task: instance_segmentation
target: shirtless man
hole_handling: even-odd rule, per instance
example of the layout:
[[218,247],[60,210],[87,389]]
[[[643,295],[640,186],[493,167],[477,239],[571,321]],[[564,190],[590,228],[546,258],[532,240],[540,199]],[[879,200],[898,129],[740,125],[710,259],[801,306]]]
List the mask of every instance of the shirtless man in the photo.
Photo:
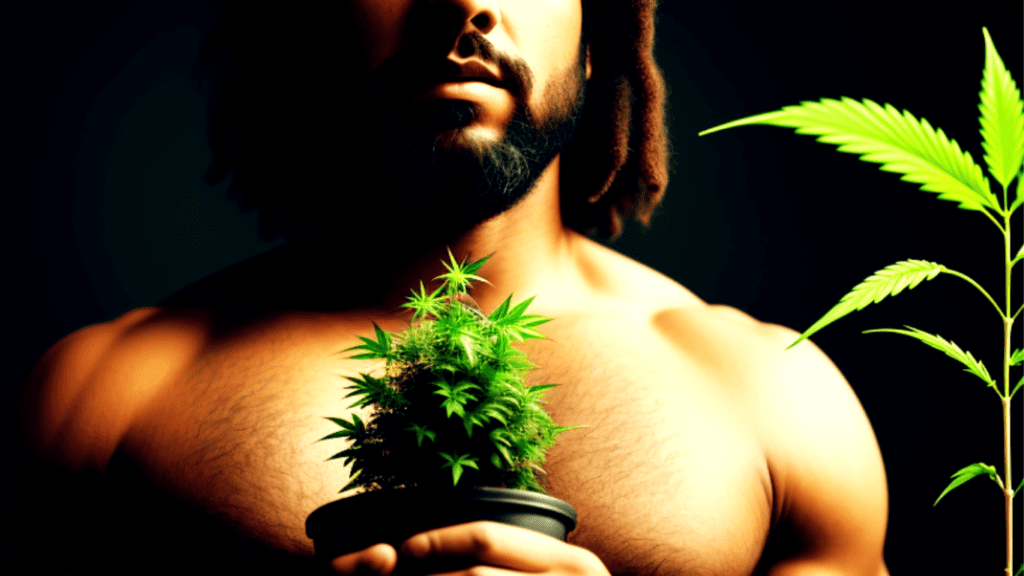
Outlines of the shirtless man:
[[[593,241],[564,224],[565,170],[561,161],[602,53],[582,36],[583,12],[596,4],[576,0],[350,0],[365,72],[366,122],[382,122],[365,135],[366,163],[397,149],[396,164],[375,165],[391,180],[367,193],[393,209],[386,217],[340,215],[323,231],[203,281],[158,307],[134,310],[110,322],[84,328],[60,340],[39,361],[24,395],[23,414],[30,447],[58,479],[45,499],[58,499],[53,526],[64,527],[41,535],[71,570],[141,574],[167,573],[294,574],[318,572],[391,574],[398,561],[413,568],[425,557],[463,556],[478,566],[465,574],[685,575],[888,575],[882,556],[887,520],[887,492],[883,463],[870,424],[848,382],[810,340],[786,352],[799,333],[784,327],[762,323],[730,307],[708,304],[668,278]],[[416,535],[397,550],[385,544],[319,563],[303,528],[307,514],[338,497],[348,473],[338,461],[324,462],[339,446],[315,441],[335,430],[325,415],[345,415],[343,379],[376,366],[336,354],[372,333],[372,320],[390,332],[402,330],[409,318],[399,306],[419,280],[436,277],[448,246],[460,258],[494,255],[480,272],[492,284],[476,286],[471,296],[488,312],[512,292],[516,301],[537,294],[531,312],[556,318],[541,329],[551,340],[529,341],[524,349],[539,366],[531,380],[562,384],[546,394],[554,422],[588,426],[562,435],[547,457],[548,492],[574,505],[580,524],[566,543],[523,529],[492,523],[470,523]],[[436,140],[434,153],[415,145]]]

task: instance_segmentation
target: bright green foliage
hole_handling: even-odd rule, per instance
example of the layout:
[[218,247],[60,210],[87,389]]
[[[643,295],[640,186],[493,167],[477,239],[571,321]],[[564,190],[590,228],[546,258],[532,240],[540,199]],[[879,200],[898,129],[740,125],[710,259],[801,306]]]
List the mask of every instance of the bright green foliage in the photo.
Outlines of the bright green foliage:
[[944,352],[949,356],[961,362],[968,367],[964,370],[977,376],[999,393],[996,383],[991,377],[982,362],[975,359],[971,353],[963,351],[955,343],[948,341],[937,335],[930,334],[907,325],[908,330],[886,329],[867,330],[863,333],[886,332],[901,334],[915,338],[928,345]]
[[[1013,211],[1024,199],[1018,187],[1014,206],[1004,208],[990,188],[988,180],[968,152],[962,151],[955,140],[950,141],[940,129],[936,132],[925,119],[920,122],[905,109],[902,116],[888,103],[885,109],[867,98],[861,103],[843,96],[842,102],[825,98],[820,103],[806,101],[797,106],[786,106],[780,110],[740,119],[699,132],[700,136],[736,126],[759,124],[796,128],[796,133],[820,135],[817,141],[840,145],[838,151],[862,155],[860,160],[882,164],[881,170],[905,174],[901,180],[922,184],[921,190],[939,193],[939,199],[960,202],[960,209],[980,211],[989,209],[1001,215]],[[983,28],[986,44],[986,59],[980,104],[983,144],[988,169],[1005,190],[1021,170],[1024,157],[1024,122],[1020,93],[991,42],[987,29]]]
[[[1020,92],[995,48],[987,29],[983,28],[985,42],[986,64],[983,74],[979,105],[982,141],[985,152],[984,158],[992,174],[1005,190],[1009,188],[1010,183],[1017,175],[1024,161],[1024,106],[1021,99]],[[1018,200],[1022,197],[1018,188]]]
[[365,350],[366,352],[349,357],[352,359],[378,359],[380,358],[391,359],[390,352],[392,345],[391,336],[374,323],[375,332],[377,340],[373,340],[359,335],[359,339],[364,343],[347,350]]
[[992,466],[982,463],[975,463],[963,468],[955,473],[950,477],[954,479],[940,495],[933,505],[934,506],[949,492],[973,478],[982,475],[988,475],[993,481],[1002,486],[997,473],[996,469]]
[[377,379],[365,373],[349,380],[353,407],[372,406],[374,416],[365,424],[355,414],[352,421],[329,417],[342,429],[322,439],[346,438],[352,446],[332,456],[352,465],[353,479],[342,491],[357,488],[369,490],[397,487],[432,487],[455,486],[461,482],[473,485],[515,488],[544,492],[538,478],[546,453],[560,433],[577,427],[557,427],[542,407],[543,392],[554,385],[526,386],[524,376],[535,366],[512,344],[543,337],[535,328],[551,319],[525,313],[533,297],[512,307],[511,296],[487,317],[467,295],[472,282],[485,280],[476,274],[487,258],[468,264],[456,260],[450,253],[446,273],[436,278],[444,283],[430,294],[421,283],[404,306],[413,310],[413,323],[404,333],[390,334],[374,325],[376,339],[361,338],[362,343],[345,351],[361,351],[351,358],[384,359],[386,376]]
[[787,349],[791,348],[829,324],[854,311],[858,311],[870,304],[879,302],[888,296],[895,296],[906,288],[913,289],[925,279],[931,280],[941,272],[945,271],[945,267],[939,264],[918,260],[909,260],[896,263],[876,272],[859,284],[823,317],[802,334],[799,339],[792,343]]
[[819,142],[840,144],[839,152],[860,154],[862,161],[882,164],[880,170],[905,174],[901,180],[922,184],[921,190],[939,193],[939,199],[960,202],[960,209],[981,211],[985,208],[999,211],[998,204],[980,167],[973,160],[969,152],[962,151],[957,143],[948,139],[941,129],[936,132],[924,118],[920,122],[905,109],[902,115],[888,103],[884,109],[870,99],[864,99],[863,104],[844,96],[841,102],[823,97],[820,103],[805,101],[798,106],[785,106],[782,110],[758,115],[727,123],[701,132],[700,136],[731,127],[754,124],[765,124],[795,128],[797,133],[820,135]]
[[[920,190],[937,193],[940,200],[959,202],[959,208],[983,213],[1002,232],[1006,280],[1004,305],[998,304],[979,284],[965,275],[933,262],[909,259],[884,268],[862,282],[786,349],[791,348],[827,325],[844,316],[943,273],[957,276],[973,285],[992,304],[1002,319],[1004,334],[1002,391],[981,362],[950,341],[914,328],[907,330],[882,329],[866,331],[904,334],[942,351],[967,366],[966,370],[984,380],[1007,404],[1024,384],[1023,376],[1010,392],[1010,367],[1024,363],[1024,352],[1017,350],[1010,356],[1009,339],[1013,324],[1024,305],[1011,315],[1011,279],[1013,266],[1024,258],[1024,245],[1011,257],[1011,217],[1024,202],[1024,99],[996,50],[987,28],[983,28],[985,59],[979,104],[982,145],[988,170],[1002,190],[996,195],[979,165],[952,139],[904,110],[902,115],[891,105],[880,106],[867,98],[862,103],[843,96],[842,101],[824,99],[732,121],[701,132],[700,136],[732,127],[757,124],[795,128],[798,134],[818,135],[818,141],[838,145],[840,152],[859,154],[862,161],[877,163],[883,171],[903,174],[901,180],[921,184]],[[994,467],[979,462],[959,470],[935,503],[956,487],[977,476],[986,474],[1003,489],[1003,484]],[[1009,410],[1004,410],[1004,430],[1010,430]],[[1009,201],[1009,185],[1016,180],[1013,202]],[[1005,456],[1009,462],[1009,443],[1004,445]],[[1007,533],[1007,551],[1013,549]],[[1007,573],[1011,570],[1008,551]],[[1013,512],[1007,504],[1007,515]]]

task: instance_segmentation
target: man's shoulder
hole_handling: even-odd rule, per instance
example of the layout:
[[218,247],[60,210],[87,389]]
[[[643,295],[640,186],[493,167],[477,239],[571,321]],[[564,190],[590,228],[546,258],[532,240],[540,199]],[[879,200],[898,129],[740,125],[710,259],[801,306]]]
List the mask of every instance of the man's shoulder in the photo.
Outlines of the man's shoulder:
[[796,460],[808,455],[809,439],[824,439],[834,432],[870,445],[868,449],[877,450],[868,419],[852,387],[826,353],[808,338],[791,348],[801,334],[787,326],[761,321],[734,307],[718,304],[687,305],[683,304],[654,310],[650,323],[659,334],[718,386],[727,389],[762,431],[771,435],[779,444],[775,447],[802,452]]
[[204,337],[203,312],[147,307],[130,311],[110,321],[89,325],[65,336],[48,349],[36,364],[27,381],[21,399],[22,427],[29,445],[38,458],[54,461],[74,470],[99,469],[105,467],[130,423],[135,411],[151,397],[168,377],[181,368],[201,344]]
[[778,574],[796,574],[808,569],[830,569],[869,574],[886,574],[882,556],[888,509],[888,498],[883,460],[870,421],[852,387],[828,356],[809,339],[789,349],[800,333],[784,326],[759,321],[741,311],[724,305],[668,307],[654,315],[654,325],[717,391],[729,398],[729,405],[743,417],[761,445],[772,482],[772,525],[781,527],[768,549],[764,561],[775,565]]
[[853,573],[886,574],[881,552],[887,525],[888,499],[883,459],[870,422],[852,387],[829,357],[809,339],[789,348],[799,337],[799,333],[784,326],[759,321],[733,307],[716,306],[667,308],[656,318],[660,329],[709,375],[710,383],[730,398],[729,405],[741,414],[761,444],[772,482],[772,527],[780,526],[763,561],[773,563],[778,574],[796,574],[808,569],[832,569]]

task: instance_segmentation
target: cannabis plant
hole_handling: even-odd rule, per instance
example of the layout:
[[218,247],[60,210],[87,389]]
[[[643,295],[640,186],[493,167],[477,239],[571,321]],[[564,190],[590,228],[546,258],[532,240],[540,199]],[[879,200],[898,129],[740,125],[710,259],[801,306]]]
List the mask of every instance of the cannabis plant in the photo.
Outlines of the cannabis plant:
[[347,398],[356,397],[351,407],[372,407],[371,419],[364,421],[354,413],[350,419],[328,418],[342,429],[321,439],[344,438],[352,442],[350,447],[332,456],[352,465],[352,479],[341,491],[359,488],[369,491],[391,488],[440,488],[464,485],[522,489],[545,493],[538,478],[547,452],[560,433],[576,427],[557,427],[541,405],[544,391],[555,385],[525,385],[524,376],[536,366],[513,344],[543,337],[535,328],[552,319],[525,313],[533,297],[512,307],[510,296],[488,316],[484,314],[468,294],[472,281],[488,282],[475,274],[490,257],[470,263],[458,262],[449,250],[449,262],[443,262],[448,272],[435,278],[444,282],[429,294],[422,283],[403,306],[413,309],[411,325],[402,333],[388,333],[374,323],[375,339],[360,337],[363,343],[343,351],[361,351],[349,358],[384,360],[384,375],[378,378],[364,372],[352,379]]
[[[1001,195],[994,194],[980,166],[954,141],[949,141],[941,129],[936,132],[924,118],[919,123],[907,110],[901,115],[888,103],[885,109],[867,98],[863,104],[849,98],[811,102],[730,122],[701,132],[699,136],[736,126],[758,124],[796,128],[796,133],[818,135],[820,142],[840,145],[838,151],[863,155],[860,160],[882,164],[881,170],[904,174],[902,180],[921,184],[922,190],[939,194],[937,199],[958,202],[960,208],[985,215],[1003,235],[1004,298],[1000,304],[969,276],[937,263],[920,260],[905,260],[885,267],[863,281],[794,342],[789,349],[839,318],[946,273],[970,283],[991,303],[1003,322],[1002,386],[992,377],[983,363],[951,341],[917,328],[865,330],[906,335],[941,351],[966,367],[965,371],[981,379],[1000,398],[1003,420],[1004,463],[1002,477],[994,466],[979,461],[954,472],[951,482],[938,497],[935,505],[952,490],[975,477],[988,477],[1003,493],[1005,508],[1006,560],[1005,574],[1012,573],[1012,500],[1024,483],[1013,489],[1011,473],[1010,426],[1010,402],[1024,382],[1022,377],[1011,390],[1010,367],[1024,363],[1024,352],[1020,348],[1011,353],[1011,328],[1022,307],[1011,314],[1011,273],[1014,265],[1024,258],[1024,245],[1011,257],[1011,217],[1024,201],[1020,183],[1024,176],[1024,103],[986,28],[982,29],[986,47],[979,106],[982,141],[989,172],[1000,185]],[[1016,179],[1014,202],[1008,202],[1008,187]]]

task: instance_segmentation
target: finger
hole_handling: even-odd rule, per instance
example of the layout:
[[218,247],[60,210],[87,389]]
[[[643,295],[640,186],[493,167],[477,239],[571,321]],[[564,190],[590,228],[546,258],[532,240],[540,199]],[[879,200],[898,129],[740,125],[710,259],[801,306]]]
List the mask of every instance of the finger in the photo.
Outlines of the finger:
[[418,560],[433,556],[470,558],[482,564],[526,572],[544,572],[554,567],[571,563],[571,554],[575,547],[536,531],[495,522],[480,521],[437,529],[414,535],[403,543],[400,549],[402,555]]
[[371,575],[388,576],[393,572],[397,563],[397,552],[393,547],[387,544],[378,544],[363,550],[337,557],[331,561],[331,567],[335,572],[346,576]]

